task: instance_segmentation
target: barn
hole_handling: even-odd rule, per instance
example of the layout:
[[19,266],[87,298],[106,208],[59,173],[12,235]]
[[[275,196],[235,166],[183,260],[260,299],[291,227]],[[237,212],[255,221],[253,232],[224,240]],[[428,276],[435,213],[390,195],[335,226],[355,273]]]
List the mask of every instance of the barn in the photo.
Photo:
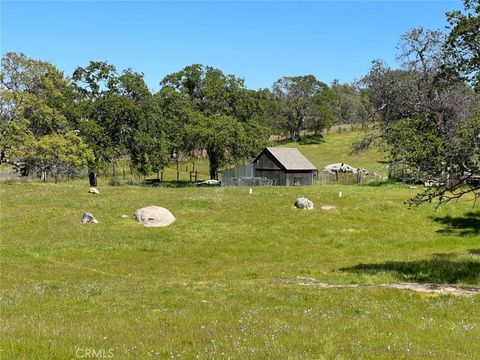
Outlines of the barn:
[[271,179],[274,185],[284,185],[288,186],[297,185],[313,185],[318,172],[315,166],[296,148],[267,147],[256,158],[253,163],[255,177]]

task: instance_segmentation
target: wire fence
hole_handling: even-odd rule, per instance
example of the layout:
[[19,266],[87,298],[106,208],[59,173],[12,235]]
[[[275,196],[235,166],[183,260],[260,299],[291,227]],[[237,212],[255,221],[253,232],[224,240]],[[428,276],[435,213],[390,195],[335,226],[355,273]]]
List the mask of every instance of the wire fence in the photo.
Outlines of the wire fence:
[[222,186],[243,186],[242,184],[248,180],[246,179],[254,179],[254,171],[253,164],[248,164],[240,166],[234,168],[223,170],[221,173],[221,180]]
[[371,182],[376,181],[382,180],[382,177],[376,174],[364,173],[360,171],[356,173],[342,172],[334,172],[334,173],[323,171],[319,171],[316,181],[316,184],[363,184]]
[[253,177],[242,177],[240,178],[232,178],[228,185],[227,185],[222,182],[223,187],[224,186],[272,186],[273,184],[273,180],[267,178]]

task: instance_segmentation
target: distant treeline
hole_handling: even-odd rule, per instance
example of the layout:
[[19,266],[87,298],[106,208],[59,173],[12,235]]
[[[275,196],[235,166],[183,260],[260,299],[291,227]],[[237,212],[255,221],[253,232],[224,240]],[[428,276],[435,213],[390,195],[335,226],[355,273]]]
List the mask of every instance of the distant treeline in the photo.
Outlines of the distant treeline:
[[196,154],[199,150],[207,154],[210,165],[210,176],[214,177],[219,167],[253,157],[266,143],[270,134],[281,134],[297,142],[303,129],[318,134],[326,127],[339,123],[356,123],[367,120],[371,105],[367,92],[356,85],[333,83],[331,87],[312,76],[285,77],[274,83],[271,89],[250,90],[245,87],[243,79],[223,73],[220,69],[196,64],[188,66],[178,72],[166,76],[160,83],[160,90],[153,94],[145,83],[143,74],[127,69],[120,72],[108,62],[92,61],[85,67],[79,67],[68,77],[52,64],[44,61],[31,59],[24,54],[10,52],[2,57],[1,92],[2,160],[19,166],[23,174],[50,173],[55,177],[74,173],[79,167],[86,166],[95,171],[112,165],[114,174],[116,159],[129,159],[131,166],[142,174],[161,171],[169,160],[177,158],[181,154]]

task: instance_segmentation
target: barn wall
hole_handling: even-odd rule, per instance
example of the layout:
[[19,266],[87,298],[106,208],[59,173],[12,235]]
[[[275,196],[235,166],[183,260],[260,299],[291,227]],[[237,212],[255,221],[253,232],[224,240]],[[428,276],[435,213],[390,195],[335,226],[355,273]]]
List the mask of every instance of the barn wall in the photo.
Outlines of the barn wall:
[[275,185],[291,186],[298,185],[314,185],[314,172],[290,172],[286,173],[281,170],[275,170],[255,169],[255,177],[264,177],[273,180]]
[[270,179],[274,181],[274,185],[286,185],[286,174],[281,170],[275,170],[259,169],[255,168],[255,177],[262,177]]
[[310,171],[308,172],[288,172],[286,175],[286,185],[292,186],[295,185],[313,185],[314,183],[314,173]]
[[313,185],[315,180],[314,175],[315,171],[306,170],[302,171],[286,171],[274,156],[267,151],[263,151],[254,163],[254,169],[255,177],[261,177],[273,180],[275,185],[291,186],[296,185]]
[[269,152],[265,151],[257,158],[258,159],[254,162],[255,168],[265,170],[280,170],[282,169],[280,165],[276,159],[269,153]]

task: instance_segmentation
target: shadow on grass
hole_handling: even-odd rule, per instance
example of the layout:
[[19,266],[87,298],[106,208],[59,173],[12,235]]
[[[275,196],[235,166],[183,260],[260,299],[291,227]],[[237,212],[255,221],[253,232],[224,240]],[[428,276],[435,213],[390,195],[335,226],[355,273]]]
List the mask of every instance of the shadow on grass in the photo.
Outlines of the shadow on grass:
[[460,217],[453,217],[449,216],[441,217],[436,217],[432,220],[445,226],[445,228],[438,230],[437,229],[437,233],[445,234],[449,234],[463,236],[476,235],[480,234],[480,211],[475,212],[467,212],[464,216]]
[[342,271],[356,273],[361,273],[371,275],[375,275],[383,273],[392,273],[399,281],[406,282],[431,283],[438,284],[448,284],[465,283],[474,284],[480,282],[480,261],[460,260],[457,261],[451,260],[449,256],[436,256],[432,259],[428,260],[406,261],[391,261],[383,263],[369,264],[361,264],[351,267],[339,269]]
[[142,186],[153,187],[154,187],[158,186],[172,188],[179,188],[192,187],[196,186],[196,183],[194,182],[180,180],[178,181],[165,181],[161,182],[160,180],[156,179],[147,179],[138,185]]
[[370,181],[370,182],[362,184],[359,185],[363,186],[374,187],[379,187],[393,185],[397,183],[393,180],[388,179],[386,180]]
[[324,142],[324,139],[322,135],[318,134],[319,135],[309,135],[301,137],[299,141],[297,142],[301,145],[302,145],[320,144]]

